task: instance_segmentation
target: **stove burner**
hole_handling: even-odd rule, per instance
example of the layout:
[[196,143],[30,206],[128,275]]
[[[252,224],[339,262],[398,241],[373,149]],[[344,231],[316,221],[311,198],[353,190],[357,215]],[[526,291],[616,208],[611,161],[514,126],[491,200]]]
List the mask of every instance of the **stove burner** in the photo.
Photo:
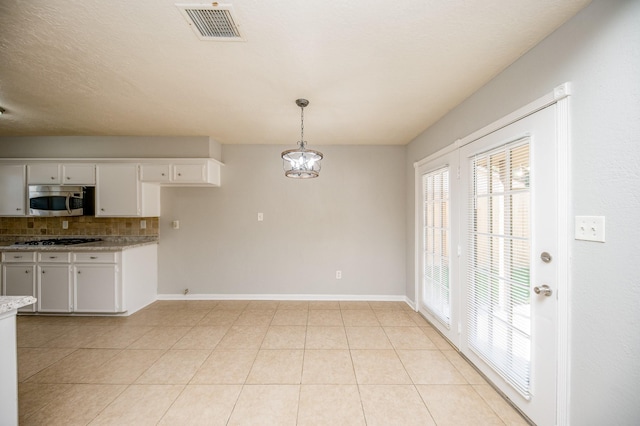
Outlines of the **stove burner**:
[[91,242],[102,241],[98,238],[67,238],[65,239],[51,239],[31,241],[20,242],[16,242],[15,245],[43,246],[54,245],[71,245],[82,244]]

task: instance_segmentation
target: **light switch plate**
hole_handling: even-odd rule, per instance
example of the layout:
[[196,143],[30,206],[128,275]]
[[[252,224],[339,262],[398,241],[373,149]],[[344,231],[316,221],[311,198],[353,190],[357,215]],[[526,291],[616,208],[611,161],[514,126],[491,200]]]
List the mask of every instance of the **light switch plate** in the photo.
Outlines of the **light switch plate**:
[[605,242],[605,216],[575,216],[575,239],[578,240],[601,242]]

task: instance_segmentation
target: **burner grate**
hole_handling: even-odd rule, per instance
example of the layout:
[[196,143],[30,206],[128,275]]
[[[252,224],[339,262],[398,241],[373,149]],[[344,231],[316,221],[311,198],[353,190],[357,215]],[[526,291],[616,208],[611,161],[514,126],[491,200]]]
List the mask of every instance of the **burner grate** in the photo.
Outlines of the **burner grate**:
[[16,242],[15,245],[43,246],[56,245],[74,245],[88,243],[92,242],[103,241],[98,238],[59,238],[57,239],[50,239],[30,241],[20,242]]

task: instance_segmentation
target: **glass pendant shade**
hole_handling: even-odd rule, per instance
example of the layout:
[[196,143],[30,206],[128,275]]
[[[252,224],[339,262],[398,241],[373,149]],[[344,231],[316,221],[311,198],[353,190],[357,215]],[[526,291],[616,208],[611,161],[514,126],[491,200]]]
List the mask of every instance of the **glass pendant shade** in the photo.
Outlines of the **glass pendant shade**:
[[285,176],[293,178],[313,178],[318,177],[321,169],[321,161],[323,157],[323,154],[314,150],[308,150],[303,147],[285,151],[282,153],[283,165]]
[[301,109],[301,138],[298,142],[298,148],[284,151],[281,155],[283,162],[283,167],[286,177],[302,179],[318,177],[321,169],[321,161],[324,155],[318,151],[306,149],[306,141],[304,141],[304,109],[310,102],[305,99],[299,99],[295,102]]

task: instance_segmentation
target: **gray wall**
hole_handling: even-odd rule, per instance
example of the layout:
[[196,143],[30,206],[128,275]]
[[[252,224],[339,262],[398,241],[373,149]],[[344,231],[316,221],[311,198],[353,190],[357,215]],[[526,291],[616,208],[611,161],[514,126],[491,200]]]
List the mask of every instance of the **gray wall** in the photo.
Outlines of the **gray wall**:
[[[161,193],[162,211],[160,226],[161,243],[159,247],[159,294],[180,294],[186,287],[194,294],[350,295],[405,296],[405,199],[404,178],[405,146],[313,146],[325,154],[321,177],[309,180],[288,179],[284,175],[280,153],[291,146],[256,145],[225,145],[221,188],[163,188]],[[172,220],[180,220],[181,227],[178,231],[171,228]],[[342,270],[343,278],[336,281],[335,270]],[[257,212],[264,213],[264,222],[257,222]]]
[[640,324],[640,263],[636,258],[640,229],[632,225],[640,212],[638,189],[640,177],[640,1],[593,1],[593,3],[408,145],[406,171],[407,203],[407,296],[414,299],[414,167],[414,162],[549,92],[557,85],[570,80],[574,89],[571,99],[572,141],[572,215],[606,215],[606,244],[571,240],[572,262],[570,305],[571,340],[570,345],[571,380],[570,387],[570,420],[572,425],[632,425],[640,422]]
[[26,136],[22,137],[0,137],[0,158],[136,158],[149,157],[162,158],[181,157],[185,158],[192,157],[196,158],[209,157],[221,160],[220,144],[207,137],[198,137],[188,136],[182,137],[152,136]]

